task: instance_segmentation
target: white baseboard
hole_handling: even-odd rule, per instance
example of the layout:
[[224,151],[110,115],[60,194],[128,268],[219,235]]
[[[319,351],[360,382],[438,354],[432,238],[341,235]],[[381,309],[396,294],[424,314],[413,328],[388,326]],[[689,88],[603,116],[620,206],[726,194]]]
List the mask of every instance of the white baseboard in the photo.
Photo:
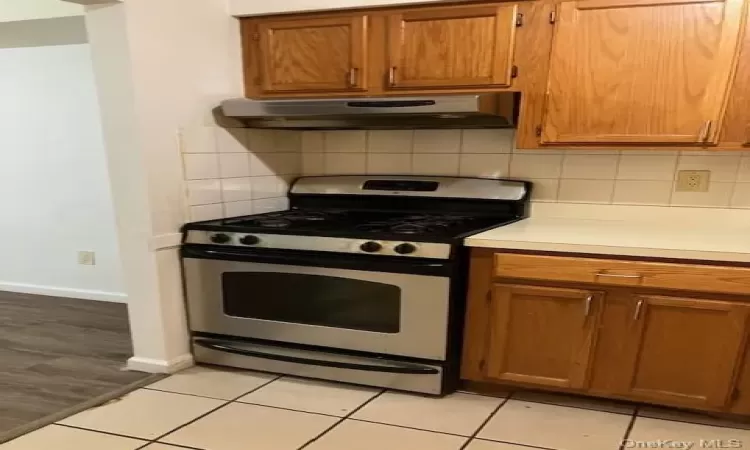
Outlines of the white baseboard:
[[103,301],[123,303],[127,303],[127,294],[123,293],[81,289],[67,288],[58,287],[6,282],[0,281],[0,291],[5,291],[21,293],[85,299]]
[[148,358],[132,357],[127,361],[127,369],[137,371],[152,373],[165,373],[169,374],[174,373],[192,366],[194,365],[193,354],[185,354],[168,361]]

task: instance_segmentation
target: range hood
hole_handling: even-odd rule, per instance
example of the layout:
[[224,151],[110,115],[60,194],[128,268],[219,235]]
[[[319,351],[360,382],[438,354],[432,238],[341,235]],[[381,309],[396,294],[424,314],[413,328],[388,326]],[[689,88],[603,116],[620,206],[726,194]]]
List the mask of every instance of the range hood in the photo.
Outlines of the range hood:
[[243,98],[226,100],[221,103],[221,110],[224,116],[240,120],[247,128],[304,129],[381,129],[404,128],[507,128],[515,126],[518,106],[518,93],[504,93],[418,97],[394,97],[291,100],[254,100]]

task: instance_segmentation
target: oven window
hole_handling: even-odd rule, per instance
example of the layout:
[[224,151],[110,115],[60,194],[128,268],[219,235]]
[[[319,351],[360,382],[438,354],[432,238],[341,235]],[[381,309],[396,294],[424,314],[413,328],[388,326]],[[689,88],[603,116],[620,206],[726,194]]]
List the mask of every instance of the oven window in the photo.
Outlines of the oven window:
[[401,287],[369,281],[318,275],[260,272],[224,272],[222,276],[224,310],[226,314],[235,317],[259,319],[385,333],[398,333],[400,329]]

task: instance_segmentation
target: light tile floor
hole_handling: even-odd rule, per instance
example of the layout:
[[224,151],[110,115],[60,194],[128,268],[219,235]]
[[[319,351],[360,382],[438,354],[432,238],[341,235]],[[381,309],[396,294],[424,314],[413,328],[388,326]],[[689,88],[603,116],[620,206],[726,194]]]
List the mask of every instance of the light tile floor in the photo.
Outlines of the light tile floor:
[[661,448],[679,448],[680,442],[691,442],[697,450],[704,439],[704,448],[737,448],[750,450],[750,426],[672,410],[541,393],[517,393],[506,399],[459,392],[441,399],[377,389],[218,368],[195,367],[133,392],[120,399],[75,415],[0,446],[0,450],[174,450],[187,449],[210,450],[523,450],[543,449],[564,450],[620,450],[630,448],[654,448],[654,442],[662,441]]

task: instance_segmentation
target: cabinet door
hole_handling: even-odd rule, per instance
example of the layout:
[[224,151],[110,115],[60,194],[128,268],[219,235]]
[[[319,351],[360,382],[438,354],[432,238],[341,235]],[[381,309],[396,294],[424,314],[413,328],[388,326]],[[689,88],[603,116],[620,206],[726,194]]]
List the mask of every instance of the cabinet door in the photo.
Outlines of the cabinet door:
[[559,5],[551,59],[542,143],[662,143],[707,144],[716,142],[734,66],[743,8],[743,0],[585,0],[574,2],[564,2]]
[[494,284],[491,298],[490,341],[486,358],[486,376],[492,379],[547,386],[575,388],[585,388],[588,382],[598,320],[601,313],[602,294],[593,291],[561,288],[553,288],[505,284]]
[[655,296],[636,296],[633,305],[633,330],[628,339],[624,357],[628,359],[624,367],[630,368],[627,385],[623,393],[634,399],[697,407],[723,407],[729,401],[734,382],[735,372],[745,341],[748,306],[730,302],[696,299]]
[[728,101],[724,123],[720,137],[720,144],[721,148],[732,147],[750,147],[750,110],[748,106],[750,102],[750,7],[746,14],[744,37],[739,51],[738,62],[732,87],[729,92]]
[[261,68],[261,85],[264,92],[293,92],[359,91],[365,89],[367,30],[367,16],[361,15],[296,20],[262,21],[258,23],[259,57]]
[[515,32],[516,4],[505,4],[421,9],[388,16],[388,52],[389,68],[387,88],[492,86],[509,86],[511,82],[511,72]]

